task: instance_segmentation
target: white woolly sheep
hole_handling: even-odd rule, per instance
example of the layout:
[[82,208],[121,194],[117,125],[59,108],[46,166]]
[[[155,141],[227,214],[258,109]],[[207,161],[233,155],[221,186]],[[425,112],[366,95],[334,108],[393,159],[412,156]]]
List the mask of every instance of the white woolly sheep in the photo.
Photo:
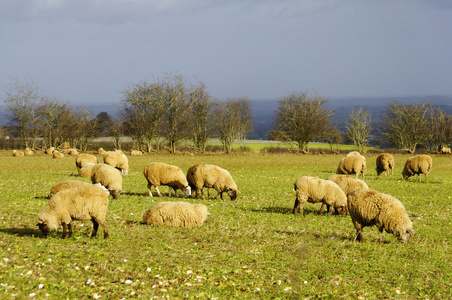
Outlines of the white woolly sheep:
[[358,151],[353,151],[349,152],[346,156],[347,157],[359,155],[360,155],[362,154]]
[[402,172],[403,177],[405,180],[414,175],[417,174],[419,178],[419,181],[421,181],[421,177],[420,174],[425,174],[425,182],[427,182],[428,178],[428,176],[432,168],[432,158],[428,155],[416,155],[407,159],[404,168]]
[[[216,198],[220,197],[223,201],[223,192],[227,193],[232,201],[236,199],[239,193],[237,186],[235,182],[232,177],[228,171],[218,166],[204,163],[200,163],[190,167],[187,173],[187,179],[191,187],[196,190],[196,198],[199,198],[200,194],[203,198],[203,187],[214,188],[217,192]],[[210,190],[207,195],[210,196]]]
[[122,191],[122,176],[120,171],[113,167],[105,164],[96,164],[92,166],[89,164],[80,170],[82,170],[87,167],[91,168],[91,180],[93,184],[99,183],[103,186],[107,188],[114,199],[119,199],[120,194]]
[[104,163],[118,169],[122,172],[123,175],[127,175],[129,170],[128,159],[126,155],[121,152],[117,151],[108,151],[103,155]]
[[360,155],[353,155],[351,156],[347,156],[342,158],[339,163],[336,173],[339,174],[344,174],[348,175],[352,174],[356,174],[356,179],[360,173],[362,174],[362,178],[364,181],[364,178],[366,170],[366,159],[364,156]]
[[[335,174],[327,178],[327,180],[330,180],[336,183],[344,192],[347,197],[353,192],[358,189],[368,189],[368,186],[364,181],[357,178],[349,175],[339,174]],[[329,211],[329,205],[322,203],[321,211],[323,211],[324,207],[327,206],[327,211]]]
[[84,177],[91,177],[93,172],[93,169],[96,164],[90,163],[88,163],[79,170],[79,176]]
[[54,150],[53,153],[53,158],[59,159],[64,158],[64,154],[56,150]]
[[381,173],[385,172],[386,176],[390,175],[389,174],[389,169],[391,173],[391,175],[393,175],[394,163],[394,158],[392,154],[386,153],[381,153],[376,159],[376,169],[378,177]]
[[[293,210],[293,214],[300,212],[304,215],[303,207],[306,202],[314,203],[321,202],[326,205],[333,206],[338,213],[346,214],[347,198],[344,192],[336,183],[332,181],[310,176],[301,176],[294,183],[294,189],[296,192],[296,198]],[[323,205],[319,213],[323,213],[324,206]]]
[[73,148],[68,148],[70,149],[66,149],[64,152],[64,154],[76,156],[80,154],[79,153],[77,149]]
[[52,187],[50,193],[50,197],[63,190],[69,189],[72,188],[87,186],[92,186],[92,184],[90,183],[85,182],[76,180],[68,180],[56,184]]
[[102,155],[103,155],[107,152],[102,148],[100,148],[97,150],[97,154]]
[[139,156],[143,155],[143,152],[139,150],[132,149],[130,155],[133,156]]
[[24,151],[20,150],[13,150],[12,152],[13,156],[20,157],[24,156]]
[[84,167],[85,165],[90,163],[92,164],[96,164],[98,163],[98,159],[96,156],[89,154],[81,154],[77,156],[76,161],[75,161],[78,172],[80,173],[80,169]]
[[441,147],[440,152],[442,154],[450,154],[452,153],[451,148],[447,147]]
[[160,225],[176,227],[183,227],[202,226],[208,215],[208,211],[206,206],[202,204],[193,204],[186,202],[158,202],[146,211],[143,216],[143,221],[145,224]]
[[348,209],[354,226],[357,231],[357,235],[356,240],[363,241],[363,227],[375,225],[379,231],[379,242],[382,243],[382,236],[383,230],[396,236],[403,242],[406,242],[413,236],[412,223],[402,203],[393,196],[369,189],[360,189],[351,194],[348,198]]
[[176,195],[177,189],[181,189],[184,193],[186,197],[191,195],[191,189],[185,176],[181,169],[177,166],[164,163],[157,162],[153,162],[146,165],[143,172],[144,176],[148,182],[147,188],[148,186],[149,195],[152,197],[151,187],[154,186],[157,193],[159,197],[162,197],[158,187],[162,185],[169,186],[168,196],[171,197],[171,191],[173,188]]
[[54,154],[52,153],[56,150],[55,149],[54,147],[50,147],[51,148],[47,148],[45,151],[46,154]]
[[93,223],[93,228],[92,237],[96,237],[99,224],[104,228],[104,238],[108,238],[108,233],[106,217],[108,202],[108,193],[104,187],[92,185],[91,186],[74,188],[64,190],[57,193],[52,197],[44,209],[38,214],[38,226],[45,235],[49,235],[53,231],[57,230],[62,224],[63,228],[62,238],[66,237],[67,227],[69,232],[69,237],[72,236],[72,231],[71,220],[91,220]]
[[26,156],[30,156],[34,155],[34,151],[28,148],[27,147],[24,151],[24,155]]

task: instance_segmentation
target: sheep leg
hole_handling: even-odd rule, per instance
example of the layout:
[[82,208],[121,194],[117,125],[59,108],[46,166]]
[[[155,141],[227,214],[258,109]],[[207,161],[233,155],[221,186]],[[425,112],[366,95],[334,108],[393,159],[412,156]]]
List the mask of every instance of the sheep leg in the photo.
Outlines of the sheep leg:
[[169,185],[168,197],[171,197],[171,193],[173,188],[170,186]]
[[66,223],[62,223],[63,227],[63,229],[62,238],[65,239],[66,235],[67,228],[67,224]]
[[319,213],[321,215],[322,215],[325,209],[325,207],[327,208],[327,212],[331,211],[330,210],[330,205],[328,205],[324,203],[322,203]]
[[67,226],[68,228],[69,235],[67,236],[72,237],[73,233],[72,226],[70,222]]
[[301,212],[304,216],[303,205],[306,201],[302,201],[297,198],[299,197],[296,197],[296,198],[293,210],[293,214],[295,214],[299,212]]
[[151,190],[152,184],[150,183],[149,182],[147,186],[150,197],[153,197]]
[[162,196],[157,186],[155,186],[155,189],[159,197],[163,197]]
[[203,198],[204,194],[203,196],[203,191],[201,187],[201,189],[197,188],[196,189],[196,199]]
[[378,231],[379,229],[379,236],[378,243],[383,243],[383,239],[382,236],[383,232],[383,228],[379,228]]
[[357,235],[355,239],[355,240],[359,241],[363,241],[364,240],[363,233],[363,227],[360,223],[353,221],[353,224],[354,226],[357,231]]
[[93,229],[91,237],[96,237],[99,225],[99,224],[93,217],[92,221],[93,225]]

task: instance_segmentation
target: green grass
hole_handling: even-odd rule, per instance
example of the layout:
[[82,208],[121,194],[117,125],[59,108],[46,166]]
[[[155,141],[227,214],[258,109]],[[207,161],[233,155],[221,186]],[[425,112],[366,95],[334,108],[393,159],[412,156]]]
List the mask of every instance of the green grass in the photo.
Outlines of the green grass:
[[[378,229],[366,227],[364,233],[366,240],[360,243],[354,241],[355,233],[349,216],[318,216],[319,204],[305,204],[305,217],[291,214],[294,202],[293,183],[298,176],[309,175],[325,178],[334,173],[341,155],[171,155],[155,154],[129,158],[131,169],[123,184],[124,192],[117,201],[111,200],[107,217],[110,239],[104,240],[101,233],[95,239],[89,238],[92,228],[91,222],[74,222],[75,232],[73,238],[61,239],[61,229],[47,238],[43,237],[36,225],[38,212],[48,203],[48,194],[53,184],[70,179],[89,180],[76,176],[75,157],[67,156],[59,161],[48,156],[12,157],[9,151],[0,154],[0,189],[2,196],[0,203],[0,297],[4,299],[34,297],[38,299],[116,299],[127,298],[214,299],[286,299],[290,298],[399,299],[446,299],[452,296],[451,234],[452,157],[432,155],[434,164],[428,183],[401,179],[402,166],[408,155],[396,155],[396,169],[393,176],[375,176],[375,155],[367,155],[368,173],[365,179],[370,187],[397,197],[404,203],[414,224],[415,235],[408,244],[402,244],[392,235],[383,233],[384,244],[377,244]],[[152,161],[162,161],[180,166],[184,172],[191,166],[199,162],[216,164],[229,170],[236,182],[241,193],[235,202],[210,199],[199,200],[183,197],[180,191],[177,198],[149,198],[142,172],[144,165]],[[190,228],[155,227],[141,224],[142,215],[153,203],[164,200],[206,203],[211,214],[202,227]],[[164,187],[160,189],[166,195],[168,189]]]

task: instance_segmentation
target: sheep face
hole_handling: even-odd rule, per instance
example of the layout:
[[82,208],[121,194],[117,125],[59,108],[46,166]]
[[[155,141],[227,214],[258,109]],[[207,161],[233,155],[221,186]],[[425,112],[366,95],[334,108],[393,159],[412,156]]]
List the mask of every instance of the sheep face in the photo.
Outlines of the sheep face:
[[186,186],[182,188],[181,189],[187,197],[191,195],[191,188],[190,186]]
[[50,235],[51,231],[50,229],[45,222],[43,222],[40,220],[37,225],[44,235],[46,236]]
[[118,200],[121,192],[121,190],[112,190],[111,189],[110,194],[113,198],[113,199]]
[[408,242],[412,237],[414,235],[414,231],[411,229],[407,229],[406,231],[401,233],[397,236],[400,241],[404,243]]
[[237,200],[236,199],[239,193],[237,190],[232,189],[228,189],[227,192],[228,196],[229,196],[231,201]]

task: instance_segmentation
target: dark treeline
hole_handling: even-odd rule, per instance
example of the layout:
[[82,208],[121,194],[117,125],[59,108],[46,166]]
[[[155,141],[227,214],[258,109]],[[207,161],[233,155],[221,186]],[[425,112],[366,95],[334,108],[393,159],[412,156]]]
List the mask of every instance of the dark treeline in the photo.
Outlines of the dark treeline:
[[[245,138],[256,136],[251,104],[247,97],[220,100],[212,97],[203,83],[190,83],[180,76],[171,75],[153,82],[143,82],[134,84],[121,92],[121,102],[113,116],[106,112],[100,112],[95,117],[90,110],[83,107],[71,108],[68,104],[57,99],[41,95],[36,87],[28,83],[15,82],[8,87],[3,100],[8,110],[6,116],[7,126],[1,128],[0,138],[12,137],[21,141],[22,147],[36,149],[57,148],[66,143],[83,151],[87,151],[97,137],[113,137],[113,147],[120,149],[125,136],[130,137],[132,141],[131,148],[147,152],[164,149],[174,154],[181,143],[190,144],[190,151],[201,153],[206,152],[208,140],[215,139],[221,141],[223,152],[230,153],[234,142],[242,143]],[[452,116],[437,106],[425,103],[415,104],[400,103],[396,99],[384,106],[382,114],[377,121],[373,120],[371,112],[362,107],[352,108],[344,125],[339,127],[331,121],[335,114],[335,110],[326,108],[327,99],[316,95],[312,96],[305,93],[293,93],[278,100],[273,115],[258,120],[259,124],[265,123],[269,139],[288,143],[295,146],[298,152],[309,152],[309,143],[313,141],[329,142],[332,152],[339,143],[353,143],[359,151],[364,151],[364,147],[372,144],[378,146],[387,145],[413,153],[419,147],[435,150],[452,143]]]

